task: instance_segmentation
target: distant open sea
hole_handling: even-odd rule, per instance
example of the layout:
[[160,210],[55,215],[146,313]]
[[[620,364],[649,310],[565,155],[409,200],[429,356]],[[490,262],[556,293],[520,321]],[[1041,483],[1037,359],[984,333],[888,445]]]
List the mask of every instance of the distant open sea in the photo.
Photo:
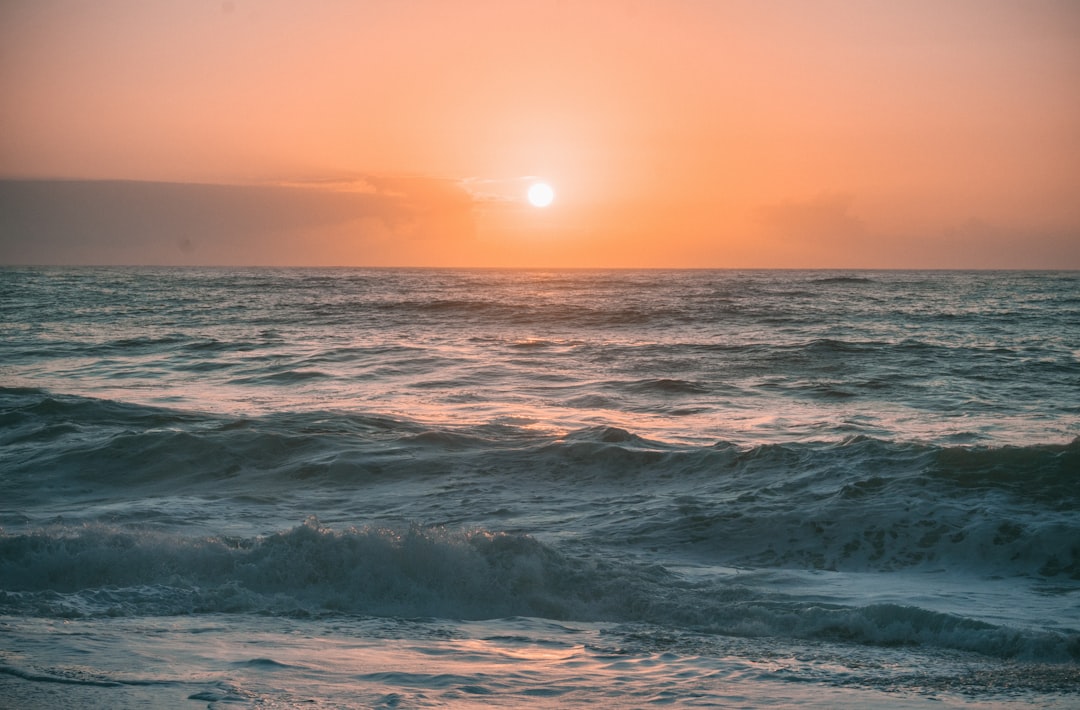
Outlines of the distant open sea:
[[0,708],[701,707],[1080,707],[1080,272],[1071,272],[0,268]]

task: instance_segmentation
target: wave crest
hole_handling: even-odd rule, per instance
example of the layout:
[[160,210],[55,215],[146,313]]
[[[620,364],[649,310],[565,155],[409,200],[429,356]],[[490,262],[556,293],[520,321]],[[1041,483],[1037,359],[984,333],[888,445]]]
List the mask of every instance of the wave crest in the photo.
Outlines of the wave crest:
[[566,554],[529,536],[514,533],[413,526],[402,529],[370,527],[333,531],[310,519],[298,527],[262,538],[180,538],[153,532],[133,532],[97,526],[0,537],[0,612],[67,617],[187,614],[191,613],[356,614],[368,616],[479,619],[519,616],[675,626],[703,632],[743,636],[785,636],[880,645],[912,644],[969,650],[993,656],[1062,661],[1080,659],[1080,638],[1073,634],[1013,629],[949,614],[890,604],[855,607],[824,604],[751,589],[725,578],[691,583],[659,566],[633,563],[613,564]]

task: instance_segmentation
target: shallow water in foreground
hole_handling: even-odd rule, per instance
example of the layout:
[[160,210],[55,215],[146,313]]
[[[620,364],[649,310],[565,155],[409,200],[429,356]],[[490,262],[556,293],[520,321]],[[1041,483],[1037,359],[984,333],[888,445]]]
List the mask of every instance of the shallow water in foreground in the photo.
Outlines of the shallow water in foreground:
[[1080,275],[1076,273],[91,269],[5,269],[0,277],[0,705],[14,707],[393,707],[574,705],[760,707],[1074,707],[1080,690]]

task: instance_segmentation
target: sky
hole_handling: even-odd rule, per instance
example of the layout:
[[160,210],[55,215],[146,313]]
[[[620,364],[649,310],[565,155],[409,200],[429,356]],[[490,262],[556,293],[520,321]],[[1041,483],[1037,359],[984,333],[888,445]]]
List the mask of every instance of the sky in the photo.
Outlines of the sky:
[[[753,0],[317,0],[3,0],[0,4],[0,263],[588,267],[845,268],[1080,268],[1080,3],[1069,0]],[[529,185],[542,179],[557,191],[551,206],[535,208],[524,198]]]

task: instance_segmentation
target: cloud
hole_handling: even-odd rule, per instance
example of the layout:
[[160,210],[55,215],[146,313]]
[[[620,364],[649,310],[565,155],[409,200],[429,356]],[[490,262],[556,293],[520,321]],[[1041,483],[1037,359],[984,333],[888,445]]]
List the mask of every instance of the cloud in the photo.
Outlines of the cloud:
[[394,245],[416,240],[462,241],[473,238],[472,198],[452,181],[423,177],[365,176],[344,181],[255,186],[119,181],[46,180],[0,180],[0,262],[7,264],[220,264],[227,265],[364,263],[364,246],[377,247],[383,258],[393,259]]
[[1021,226],[1009,227],[976,217],[971,217],[960,223],[946,226],[936,235],[919,246],[925,253],[934,255],[940,265],[956,268],[1052,268],[1075,269],[1080,263],[1080,240],[1075,232],[1064,230],[1039,230]]
[[526,203],[526,195],[529,185],[537,181],[546,181],[544,177],[530,175],[505,178],[471,177],[463,180],[462,185],[479,205],[489,206],[510,205],[520,205]]
[[847,194],[830,193],[800,201],[788,201],[759,206],[755,213],[761,252],[771,264],[791,267],[894,268],[972,268],[976,269],[1011,268],[1031,269],[1046,268],[1075,268],[1080,262],[1080,243],[1074,230],[1019,223],[1007,223],[974,216],[961,221],[928,223],[918,227],[888,228],[885,221],[877,220],[871,225],[852,212],[853,197]]
[[863,239],[867,232],[865,223],[851,213],[852,195],[831,192],[803,201],[790,201],[760,206],[757,211],[758,220],[767,235],[780,240],[801,243],[808,246],[833,246]]

